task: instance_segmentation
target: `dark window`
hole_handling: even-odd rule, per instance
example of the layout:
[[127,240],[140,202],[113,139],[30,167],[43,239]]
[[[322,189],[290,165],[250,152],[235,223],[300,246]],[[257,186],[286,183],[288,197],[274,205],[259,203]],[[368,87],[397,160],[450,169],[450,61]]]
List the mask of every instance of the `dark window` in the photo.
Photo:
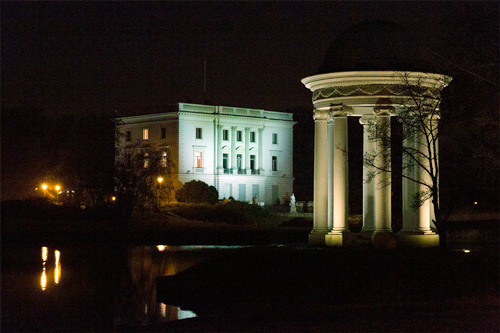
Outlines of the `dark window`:
[[277,156],[272,156],[272,171],[276,171],[278,170],[277,163]]
[[202,139],[202,128],[196,128],[196,139]]
[[162,127],[161,130],[161,139],[166,139],[166,127]]
[[255,155],[250,155],[250,168],[251,170],[255,170],[255,165],[256,159]]
[[126,131],[126,141],[131,141],[131,131]]
[[228,169],[229,155],[227,153],[223,153],[223,169]]
[[223,140],[227,141],[228,139],[228,130],[223,130]]
[[254,143],[255,141],[256,143],[255,136],[255,132],[251,131],[253,132],[250,132],[250,142]]
[[240,142],[242,141],[242,131],[237,131],[236,135],[236,139],[239,143]]
[[278,142],[278,135],[277,133],[273,133],[272,136],[272,142],[273,144],[277,144]]

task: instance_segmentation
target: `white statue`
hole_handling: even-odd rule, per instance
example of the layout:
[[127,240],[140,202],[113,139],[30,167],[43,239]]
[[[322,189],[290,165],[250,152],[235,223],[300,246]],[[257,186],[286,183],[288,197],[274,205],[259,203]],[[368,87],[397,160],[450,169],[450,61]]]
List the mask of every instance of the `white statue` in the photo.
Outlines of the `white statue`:
[[294,194],[292,194],[292,196],[290,198],[290,212],[291,214],[295,214],[297,213],[296,206],[296,200]]

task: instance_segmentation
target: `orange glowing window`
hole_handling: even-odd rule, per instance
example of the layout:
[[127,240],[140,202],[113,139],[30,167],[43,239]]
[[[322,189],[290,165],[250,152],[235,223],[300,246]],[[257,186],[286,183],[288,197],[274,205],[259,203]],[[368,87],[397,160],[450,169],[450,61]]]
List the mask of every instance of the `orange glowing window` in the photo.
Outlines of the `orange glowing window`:
[[201,168],[202,166],[202,153],[200,152],[195,152],[195,165],[197,168]]

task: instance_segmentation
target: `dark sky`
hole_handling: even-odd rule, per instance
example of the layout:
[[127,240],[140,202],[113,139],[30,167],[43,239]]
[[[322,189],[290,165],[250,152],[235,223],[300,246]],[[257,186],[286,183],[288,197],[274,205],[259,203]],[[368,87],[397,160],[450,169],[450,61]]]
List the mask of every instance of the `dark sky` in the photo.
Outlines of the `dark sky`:
[[[6,2],[1,2],[1,77],[2,107],[37,107],[53,115],[103,112],[118,109],[121,114],[135,113],[158,106],[185,101],[201,103],[207,100],[213,104],[283,111],[296,107],[312,108],[311,94],[299,80],[314,73],[321,63],[329,45],[339,32],[359,22],[372,19],[386,19],[402,25],[424,40],[430,48],[451,59],[461,59],[461,53],[471,49],[487,63],[492,52],[498,52],[498,22],[499,2],[268,2]],[[206,61],[206,93],[204,97],[204,61]],[[462,58],[472,56],[468,51]]]

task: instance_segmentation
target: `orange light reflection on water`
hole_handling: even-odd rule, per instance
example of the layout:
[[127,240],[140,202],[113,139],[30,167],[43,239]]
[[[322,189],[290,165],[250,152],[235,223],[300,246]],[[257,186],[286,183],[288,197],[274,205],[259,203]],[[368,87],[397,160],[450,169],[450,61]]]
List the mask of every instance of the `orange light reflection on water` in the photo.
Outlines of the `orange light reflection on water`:
[[44,266],[43,269],[40,282],[41,287],[42,291],[46,290],[47,280],[46,274],[46,270]]
[[[43,267],[41,276],[40,280],[40,284],[42,291],[45,291],[49,282],[47,275],[47,266],[48,252],[48,247],[42,247],[42,251],[41,255],[42,259],[42,267]],[[60,252],[61,251],[55,250],[54,253],[55,262],[54,263],[54,281],[53,279],[54,284],[59,284],[61,275]]]

